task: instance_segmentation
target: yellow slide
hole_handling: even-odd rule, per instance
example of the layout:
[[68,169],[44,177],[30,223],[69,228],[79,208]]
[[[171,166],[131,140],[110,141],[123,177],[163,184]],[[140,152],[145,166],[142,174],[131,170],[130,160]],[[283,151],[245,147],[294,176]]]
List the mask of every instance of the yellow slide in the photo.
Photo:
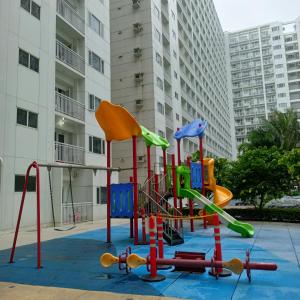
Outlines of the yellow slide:
[[227,206],[233,197],[233,196],[232,192],[224,187],[217,185],[216,185],[214,193],[214,204],[215,204],[221,208]]

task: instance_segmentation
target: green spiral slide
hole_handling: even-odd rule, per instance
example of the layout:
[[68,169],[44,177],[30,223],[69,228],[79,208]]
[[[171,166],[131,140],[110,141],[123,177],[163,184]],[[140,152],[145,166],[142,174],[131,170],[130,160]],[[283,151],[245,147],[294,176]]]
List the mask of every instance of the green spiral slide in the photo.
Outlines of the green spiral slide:
[[207,212],[211,214],[216,212],[219,216],[223,224],[227,226],[230,229],[242,235],[242,237],[253,237],[254,235],[254,229],[252,225],[250,224],[241,222],[237,220],[227,213],[222,209],[210,201],[205,197],[198,192],[198,191],[191,189],[186,189],[181,188],[180,191],[180,195],[187,198],[192,199],[196,202],[197,202],[203,205]]

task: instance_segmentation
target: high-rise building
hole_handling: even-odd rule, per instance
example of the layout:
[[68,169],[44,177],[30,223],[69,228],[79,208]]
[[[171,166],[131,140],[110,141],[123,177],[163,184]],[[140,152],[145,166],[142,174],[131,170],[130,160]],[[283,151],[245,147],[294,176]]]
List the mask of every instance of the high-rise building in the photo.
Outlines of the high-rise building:
[[[102,98],[110,99],[110,43],[109,0],[15,0],[0,2],[0,10],[0,139],[0,229],[12,229],[15,225],[19,207],[25,172],[30,163],[35,160],[42,163],[56,163],[76,165],[85,165],[106,166],[104,135],[97,123],[94,116],[95,109]],[[52,169],[51,172],[56,225],[73,221],[70,197],[73,196],[76,221],[98,219],[101,215],[105,216],[105,175],[105,171],[95,173],[90,170],[84,170]],[[47,168],[41,168],[41,193],[42,223],[52,223],[52,217]],[[23,225],[35,225],[35,178],[30,177],[22,222]],[[70,188],[69,175],[71,176],[72,192]],[[30,174],[35,176],[35,171]]]
[[299,118],[300,120],[300,61],[299,54],[300,32],[300,17],[294,21],[284,23],[276,22],[226,34],[227,48],[227,58],[230,77],[234,111],[234,122],[237,144],[238,145],[246,141],[248,133],[259,126],[264,119],[268,118],[269,114],[275,110],[284,111],[290,107],[298,111]]
[[[206,119],[209,124],[207,131],[205,143],[205,155],[231,158],[232,154],[231,125],[228,92],[225,52],[225,38],[212,0],[199,0],[195,1],[177,0],[110,0],[112,65],[112,101],[125,107],[136,116],[137,120],[151,130],[167,138],[172,143],[168,153],[174,153],[176,148],[173,135],[177,128],[182,126],[196,118]],[[122,167],[129,167],[131,162],[131,141],[118,144],[113,150],[113,164]],[[198,139],[185,139],[182,144],[183,158],[192,153],[198,149]],[[138,163],[141,175],[146,168],[144,142],[140,140],[138,144]],[[152,149],[152,161],[160,166],[162,159],[161,149]],[[122,178],[127,181],[130,173],[123,173]]]

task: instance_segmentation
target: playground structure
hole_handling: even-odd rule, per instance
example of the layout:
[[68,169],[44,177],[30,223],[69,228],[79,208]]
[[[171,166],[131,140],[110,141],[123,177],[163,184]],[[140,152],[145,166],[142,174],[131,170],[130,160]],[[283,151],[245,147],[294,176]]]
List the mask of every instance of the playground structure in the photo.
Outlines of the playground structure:
[[239,258],[234,258],[229,261],[222,261],[222,255],[218,215],[213,215],[215,228],[214,232],[215,238],[215,248],[214,255],[211,260],[205,260],[205,254],[192,252],[183,252],[179,254],[175,253],[175,257],[170,259],[164,258],[163,251],[163,244],[158,239],[158,251],[156,247],[155,223],[159,224],[162,222],[162,218],[159,213],[157,217],[151,216],[149,220],[150,250],[150,254],[145,258],[131,252],[131,247],[127,247],[126,251],[117,257],[109,253],[104,253],[100,258],[100,263],[103,267],[108,268],[115,264],[119,264],[119,270],[126,270],[126,274],[130,273],[132,268],[137,268],[146,264],[147,270],[149,273],[141,276],[142,281],[146,281],[155,282],[164,280],[166,276],[156,273],[160,266],[173,266],[175,267],[174,271],[183,271],[203,273],[207,267],[211,267],[209,274],[217,278],[220,277],[230,276],[231,272],[235,274],[240,275],[245,268],[249,282],[251,282],[251,270],[258,270],[273,271],[277,270],[277,265],[273,263],[250,262],[250,251],[246,250],[246,259],[244,263]]
[[[203,219],[203,226],[206,227],[206,214],[218,214],[223,222],[229,228],[239,233],[244,237],[251,237],[255,234],[252,225],[244,223],[238,221],[222,210],[221,206],[225,206],[232,198],[231,192],[224,188],[216,185],[213,173],[213,160],[203,158],[203,138],[207,125],[206,121],[196,120],[177,130],[174,136],[177,141],[177,155],[178,165],[175,164],[175,154],[172,154],[172,164],[167,166],[166,151],[169,145],[167,140],[139,125],[135,118],[124,108],[118,105],[114,105],[107,101],[102,101],[97,110],[95,115],[98,122],[105,134],[107,147],[107,167],[78,166],[59,164],[39,164],[35,162],[30,165],[27,171],[11,254],[10,262],[13,262],[14,255],[25,198],[30,170],[33,166],[37,172],[36,180],[37,192],[37,233],[38,269],[41,265],[40,242],[40,196],[39,167],[46,167],[48,171],[52,168],[79,168],[96,170],[106,170],[107,180],[107,242],[111,243],[111,218],[130,218],[130,237],[134,238],[134,245],[147,243],[146,236],[145,219],[159,212],[164,215],[163,226],[163,237],[169,245],[176,245],[184,242],[183,235],[183,198],[189,199],[190,216],[187,218],[190,222],[191,231],[194,231],[194,219]],[[130,182],[111,185],[111,172],[124,170],[111,167],[111,142],[128,140],[132,139],[132,168],[126,168],[133,171]],[[188,165],[183,165],[181,161],[180,144],[181,140],[187,137],[199,137],[200,163],[191,162],[187,157]],[[143,137],[147,148],[147,179],[142,186],[138,189],[137,158],[137,137]],[[150,150],[151,146],[161,147],[163,154],[163,174],[156,174],[151,169]],[[203,216],[193,216],[193,205],[194,201],[203,207]],[[214,194],[214,203],[205,197],[205,190],[211,190]],[[138,218],[142,217],[142,240],[139,239]],[[173,203],[168,199],[173,198]]]

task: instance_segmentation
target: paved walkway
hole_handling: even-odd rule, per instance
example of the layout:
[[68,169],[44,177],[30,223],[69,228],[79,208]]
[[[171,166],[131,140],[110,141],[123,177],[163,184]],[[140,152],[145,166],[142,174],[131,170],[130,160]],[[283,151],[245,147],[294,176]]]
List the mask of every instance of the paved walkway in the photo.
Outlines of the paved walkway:
[[[300,291],[300,225],[296,224],[264,223],[254,223],[256,231],[254,238],[244,239],[225,228],[221,227],[223,254],[224,261],[236,257],[244,260],[246,248],[251,250],[251,261],[257,261],[274,262],[278,264],[277,272],[252,271],[252,283],[249,285],[245,272],[240,276],[235,275],[217,280],[209,276],[207,272],[203,274],[195,274],[166,271],[160,271],[166,275],[166,280],[159,283],[146,283],[140,280],[139,276],[147,272],[145,267],[141,267],[129,275],[119,271],[117,265],[109,269],[104,269],[99,266],[98,259],[101,254],[108,251],[114,254],[122,252],[126,246],[133,243],[128,238],[129,229],[127,224],[114,227],[112,233],[113,245],[109,246],[105,243],[105,230],[101,229],[85,231],[89,229],[94,229],[94,225],[85,224],[86,228],[77,228],[78,233],[72,235],[74,231],[66,233],[48,233],[48,229],[43,230],[43,237],[48,236],[53,239],[43,242],[42,249],[43,269],[38,271],[35,267],[36,260],[35,253],[35,245],[29,244],[17,248],[15,264],[7,264],[9,250],[0,250],[0,299],[18,299],[18,295],[24,299],[44,298],[47,294],[49,299],[91,299],[100,297],[104,299],[141,299],[141,295],[148,295],[157,299],[161,296],[175,297],[190,299],[211,299],[216,298],[224,300],[229,299],[299,299]],[[208,259],[212,256],[214,244],[212,227],[206,230],[199,229],[194,233],[186,233],[185,238],[185,244],[174,247],[165,247],[165,257],[172,257],[175,250],[194,251],[205,252]],[[149,250],[148,246],[133,247],[133,252],[145,257]],[[6,236],[5,240],[9,241],[8,234],[1,234],[0,239]],[[59,238],[54,237],[62,234],[70,234]],[[34,232],[30,232],[26,235],[33,237]],[[98,295],[101,290],[104,294]],[[106,294],[112,292],[117,294]],[[24,238],[23,243],[27,244]]]

